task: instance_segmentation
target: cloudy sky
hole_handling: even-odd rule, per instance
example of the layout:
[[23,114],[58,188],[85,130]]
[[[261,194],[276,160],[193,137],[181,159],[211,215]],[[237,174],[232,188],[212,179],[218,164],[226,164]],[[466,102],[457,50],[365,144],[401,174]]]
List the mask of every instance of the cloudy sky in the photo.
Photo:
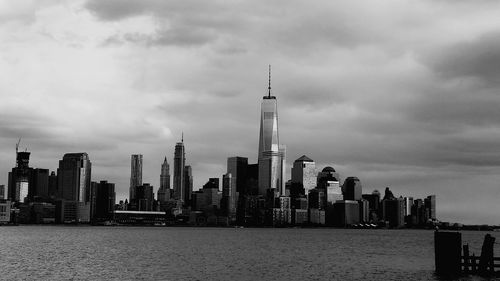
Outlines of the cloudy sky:
[[144,154],[144,181],[158,187],[161,162],[165,156],[172,163],[174,147],[184,131],[187,163],[192,165],[196,190],[210,177],[220,177],[225,171],[227,157],[240,155],[256,163],[261,99],[267,90],[268,63],[273,67],[272,89],[278,99],[281,142],[287,145],[287,164],[304,154],[315,160],[318,167],[333,166],[342,177],[359,176],[366,193],[389,186],[396,195],[419,197],[436,194],[438,219],[452,222],[500,224],[500,2],[491,0],[329,1],[207,1],[121,0],[57,1],[14,0],[0,2],[0,184],[7,184],[7,173],[15,164],[15,142],[22,136],[21,147],[31,151],[31,166],[54,170],[65,152],[88,152],[93,164],[92,180],[108,180],[117,184],[117,199],[127,197],[130,172],[130,154]]

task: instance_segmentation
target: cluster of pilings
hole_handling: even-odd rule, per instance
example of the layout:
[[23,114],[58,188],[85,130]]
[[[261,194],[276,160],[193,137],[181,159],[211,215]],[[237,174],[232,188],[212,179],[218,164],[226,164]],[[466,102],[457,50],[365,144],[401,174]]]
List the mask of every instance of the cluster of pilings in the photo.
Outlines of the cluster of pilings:
[[477,257],[473,254],[469,254],[469,248],[468,244],[462,246],[462,238],[460,232],[449,232],[435,231],[434,235],[435,255],[435,262],[436,274],[444,276],[457,276],[465,274],[488,276],[498,275],[500,272],[495,271],[495,268],[500,267],[500,264],[495,264],[495,261],[500,261],[500,258],[494,256],[493,247],[496,239],[489,234],[486,233],[481,251],[481,255]]

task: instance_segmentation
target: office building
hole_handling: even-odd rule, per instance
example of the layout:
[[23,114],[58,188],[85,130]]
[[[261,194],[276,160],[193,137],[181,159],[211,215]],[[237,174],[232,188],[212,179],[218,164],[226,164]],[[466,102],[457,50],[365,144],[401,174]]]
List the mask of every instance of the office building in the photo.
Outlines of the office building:
[[129,198],[130,202],[133,202],[136,198],[136,187],[142,185],[142,175],[143,159],[143,155],[139,154],[133,154],[135,155],[131,155],[131,174],[130,181],[129,194]]
[[152,186],[148,183],[144,183],[141,185],[136,187],[136,197],[135,202],[137,211],[153,211],[153,205],[154,199],[153,186]]
[[29,178],[29,183],[28,198],[30,202],[37,201],[45,201],[49,199],[49,169],[43,169],[35,168],[37,169],[32,169]]
[[5,185],[0,185],[0,200],[2,200],[6,198],[5,191]]
[[250,192],[247,187],[247,176],[248,162],[248,158],[244,157],[234,156],[236,157],[229,157],[227,160],[227,174],[231,174],[231,178],[232,188],[241,196],[249,194]]
[[222,196],[221,207],[230,219],[231,222],[236,219],[237,199],[236,185],[232,183],[234,181],[231,173],[226,173],[228,174],[223,175],[223,191]]
[[357,201],[349,200],[343,200],[333,203],[333,224],[337,226],[344,226],[342,227],[360,223],[360,212],[359,214],[360,209],[359,205]]
[[343,188],[344,199],[347,200],[357,201],[362,199],[362,186],[360,180],[356,177],[348,177],[344,182]]
[[382,201],[383,219],[388,223],[390,227],[397,228],[404,227],[405,217],[405,205],[404,198],[398,198],[385,199]]
[[[184,169],[184,193],[183,191],[184,197],[183,201],[187,207],[188,206],[189,206],[191,201],[191,197],[193,190],[193,179],[192,170],[191,166],[187,165],[186,165]],[[217,189],[218,187],[218,178],[217,180]]]
[[284,177],[283,168],[285,147],[280,147],[279,139],[277,101],[275,96],[271,96],[270,71],[269,73],[269,80],[268,95],[263,97],[261,107],[260,130],[259,145],[258,162],[259,168],[258,177],[259,175],[258,184],[259,195],[267,196],[267,189],[273,189],[278,191],[278,194],[284,194]]
[[28,199],[29,187],[29,180],[32,168],[29,167],[29,162],[30,152],[25,151],[23,152],[18,152],[16,148],[16,167],[12,169],[12,171],[8,173],[8,199],[15,202],[23,202]]
[[92,182],[91,187],[91,220],[95,222],[100,222],[107,221],[112,219],[113,212],[115,208],[116,199],[115,192],[115,183],[109,183],[106,181],[100,181],[99,183],[95,182]]
[[428,214],[428,219],[435,220],[436,220],[436,197],[435,195],[431,195],[424,199],[424,202],[427,214]]
[[174,195],[174,199],[179,200],[185,200],[186,195],[185,194],[185,149],[182,137],[182,141],[177,143],[175,146],[174,159],[173,183]]
[[291,177],[292,189],[296,187],[293,185],[299,184],[298,188],[303,189],[303,191],[297,192],[291,192],[291,194],[304,195],[308,194],[310,190],[314,189],[316,186],[316,172],[315,161],[304,155],[294,161],[293,166],[291,172]]
[[58,187],[60,191],[60,197],[65,200],[69,201],[84,202],[89,202],[91,177],[91,163],[87,153],[68,153],[63,156],[63,159],[59,161],[58,176]]
[[170,167],[167,161],[167,160],[166,156],[162,165],[161,164],[160,183],[160,187],[157,192],[157,197],[158,201],[163,202],[169,201],[171,197],[170,182]]
[[317,188],[323,190],[326,195],[326,200],[325,205],[333,205],[336,201],[345,199],[342,193],[342,189],[340,185],[340,179],[339,175],[334,168],[328,166],[324,168],[321,172],[318,173],[317,180]]
[[53,170],[49,176],[48,183],[48,187],[49,197],[53,199],[58,198],[60,197],[58,187],[58,181],[56,173]]

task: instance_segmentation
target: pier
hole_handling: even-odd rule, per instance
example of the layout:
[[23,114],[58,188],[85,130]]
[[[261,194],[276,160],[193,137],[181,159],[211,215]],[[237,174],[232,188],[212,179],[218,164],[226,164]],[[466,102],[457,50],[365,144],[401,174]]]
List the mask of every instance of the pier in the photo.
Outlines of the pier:
[[460,232],[449,232],[435,231],[434,236],[435,260],[435,270],[437,275],[446,276],[474,275],[489,276],[500,276],[500,271],[494,269],[500,268],[500,257],[494,257],[493,247],[496,239],[489,234],[485,235],[480,255],[478,256],[469,252],[469,244],[462,245],[462,236]]

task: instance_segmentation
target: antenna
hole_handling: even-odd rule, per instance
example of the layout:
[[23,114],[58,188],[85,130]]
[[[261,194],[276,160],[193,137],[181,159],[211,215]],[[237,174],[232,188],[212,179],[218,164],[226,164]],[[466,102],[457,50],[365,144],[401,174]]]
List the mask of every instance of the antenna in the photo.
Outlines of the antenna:
[[269,81],[268,92],[268,96],[271,97],[271,65],[269,65]]
[[16,156],[17,154],[19,149],[20,141],[21,143],[21,138],[19,138],[18,142],[16,144]]

